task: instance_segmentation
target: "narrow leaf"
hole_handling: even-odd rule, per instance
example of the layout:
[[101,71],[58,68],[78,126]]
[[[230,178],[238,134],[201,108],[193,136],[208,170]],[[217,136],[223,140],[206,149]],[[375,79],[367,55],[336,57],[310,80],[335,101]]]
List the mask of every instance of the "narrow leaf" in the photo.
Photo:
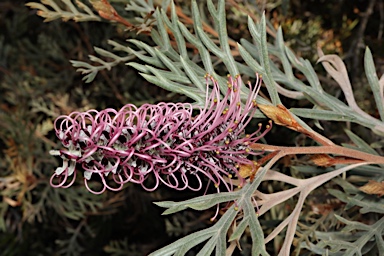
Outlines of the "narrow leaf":
[[348,136],[359,149],[364,152],[375,155],[379,155],[372,147],[359,137],[351,131],[346,129],[345,130],[345,131]]
[[375,67],[370,49],[367,46],[366,49],[364,59],[364,64],[365,72],[375,100],[378,111],[380,115],[382,121],[384,121],[384,100],[382,92],[380,87],[379,80],[377,76]]
[[314,120],[320,120],[337,121],[352,122],[356,119],[355,118],[345,114],[341,114],[334,111],[318,109],[313,109],[295,108],[291,108],[290,111],[294,114],[298,116],[306,118],[310,118]]
[[235,240],[239,239],[242,235],[244,232],[246,228],[249,224],[249,216],[245,217],[244,217],[234,231],[231,235],[229,239],[229,242]]
[[272,102],[275,106],[281,103],[280,99],[278,95],[274,80],[271,72],[270,65],[269,52],[268,54],[267,42],[266,27],[265,14],[263,14],[261,19],[260,28],[260,36],[261,36],[260,40],[261,46],[262,64],[263,68],[264,66],[265,72],[263,75],[263,79],[265,83]]

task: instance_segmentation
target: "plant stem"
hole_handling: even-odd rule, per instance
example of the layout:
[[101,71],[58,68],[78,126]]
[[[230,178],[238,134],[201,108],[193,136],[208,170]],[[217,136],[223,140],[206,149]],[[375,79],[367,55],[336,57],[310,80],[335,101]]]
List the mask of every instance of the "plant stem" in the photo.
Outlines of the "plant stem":
[[252,149],[256,150],[260,150],[270,152],[276,151],[281,152],[283,156],[287,155],[304,154],[333,154],[348,157],[378,164],[384,164],[384,157],[370,154],[360,151],[343,147],[338,145],[322,146],[298,147],[288,147],[269,145],[257,143],[251,145]]

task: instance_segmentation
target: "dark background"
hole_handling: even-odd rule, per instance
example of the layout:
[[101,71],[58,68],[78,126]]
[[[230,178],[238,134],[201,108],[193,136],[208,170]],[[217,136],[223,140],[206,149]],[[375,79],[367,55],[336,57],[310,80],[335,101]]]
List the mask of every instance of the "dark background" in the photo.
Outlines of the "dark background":
[[[58,115],[91,108],[102,109],[108,107],[119,108],[127,103],[140,105],[146,102],[154,103],[162,101],[186,101],[186,97],[170,93],[148,83],[139,76],[137,71],[121,64],[108,71],[101,71],[93,82],[85,84],[80,73],[76,73],[69,60],[78,60],[89,62],[88,55],[95,54],[93,46],[111,49],[106,40],[113,39],[124,44],[127,38],[136,38],[151,44],[151,36],[124,31],[120,26],[105,21],[77,23],[73,21],[63,22],[59,20],[47,23],[32,10],[24,5],[29,1],[1,0],[0,6],[0,255],[144,255],[171,242],[184,235],[211,225],[209,220],[214,214],[215,209],[204,212],[186,211],[168,216],[161,216],[162,209],[153,205],[153,201],[172,200],[176,201],[195,197],[195,192],[175,192],[163,187],[150,194],[138,186],[130,185],[118,193],[107,192],[99,196],[91,195],[80,182],[69,189],[54,189],[49,186],[49,178],[60,161],[49,155],[48,150],[61,148],[52,131],[52,122]],[[260,1],[259,6],[265,4],[267,17],[275,28],[282,25],[286,42],[297,54],[315,63],[317,58],[316,47],[321,45],[325,53],[339,54],[347,65],[357,98],[361,107],[372,115],[376,115],[373,101],[367,95],[368,91],[362,65],[365,46],[369,46],[373,53],[379,76],[383,73],[384,56],[383,39],[384,9],[382,1],[355,1],[341,0],[315,1],[283,0],[281,5],[269,5],[271,1]],[[228,30],[232,38],[238,40],[242,37],[249,38],[246,26],[246,18],[233,12],[234,5],[228,0]],[[295,145],[296,133],[286,131],[273,133],[266,139],[273,144]],[[123,5],[113,4],[120,14],[128,19],[134,19],[134,13],[124,13]],[[337,132],[325,129],[325,135],[338,138]],[[190,8],[182,0],[179,5],[186,5],[185,9]],[[334,86],[329,85],[329,89],[337,92]],[[317,65],[320,74],[324,71]]]

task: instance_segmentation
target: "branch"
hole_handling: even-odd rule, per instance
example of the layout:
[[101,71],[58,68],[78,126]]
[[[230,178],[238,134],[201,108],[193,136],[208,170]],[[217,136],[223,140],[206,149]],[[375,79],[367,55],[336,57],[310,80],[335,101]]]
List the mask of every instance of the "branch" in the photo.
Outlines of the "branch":
[[253,143],[251,146],[252,149],[257,150],[263,151],[272,152],[278,151],[281,156],[301,154],[333,154],[352,158],[362,160],[360,161],[370,162],[374,164],[384,164],[384,157],[370,154],[356,150],[343,147],[337,145],[325,146],[296,147],[288,147],[269,145],[257,143]]

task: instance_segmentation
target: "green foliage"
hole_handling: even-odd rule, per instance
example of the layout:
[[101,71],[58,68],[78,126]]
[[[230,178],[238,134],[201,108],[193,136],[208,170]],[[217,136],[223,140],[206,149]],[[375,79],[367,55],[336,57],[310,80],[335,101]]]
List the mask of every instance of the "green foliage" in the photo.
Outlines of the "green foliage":
[[333,216],[345,226],[342,230],[335,232],[321,232],[315,231],[309,236],[314,236],[320,242],[316,244],[302,242],[301,247],[303,248],[307,248],[319,254],[324,254],[327,252],[331,255],[364,255],[369,253],[371,255],[379,254],[384,248],[383,234],[384,230],[384,221],[383,217],[376,216],[372,213],[384,214],[384,208],[383,206],[384,200],[362,195],[355,187],[346,181],[338,178],[337,183],[344,188],[344,192],[333,189],[329,189],[330,194],[346,204],[345,208],[346,210],[351,209],[357,206],[361,209],[358,211],[362,214],[370,214],[373,219],[371,219],[371,226],[358,221],[349,220],[336,214]]
[[92,9],[85,4],[77,0],[75,5],[71,0],[62,0],[58,3],[53,0],[44,0],[44,4],[36,3],[31,2],[26,4],[28,6],[32,8],[40,10],[40,16],[44,17],[46,22],[52,21],[57,19],[61,19],[64,21],[73,20],[77,22],[92,21],[99,21],[102,19],[93,13]]
[[[200,3],[194,0],[185,9],[171,1],[109,1],[123,18],[134,24],[134,28],[126,28],[111,18],[111,24],[95,23],[103,21],[86,1],[48,0],[27,4],[48,22],[59,19],[84,23],[52,23],[44,24],[26,9],[19,10],[10,2],[9,13],[5,14],[8,18],[0,27],[5,32],[0,38],[0,83],[2,104],[0,108],[0,144],[2,148],[0,163],[0,230],[0,250],[7,255],[30,255],[30,247],[40,255],[78,255],[83,254],[140,255],[144,252],[153,255],[236,255],[243,249],[243,255],[287,255],[295,254],[332,255],[374,255],[384,250],[383,199],[374,195],[368,195],[357,189],[370,180],[383,181],[383,159],[384,109],[383,100],[384,76],[378,77],[371,50],[367,46],[364,56],[365,77],[375,109],[369,113],[359,107],[346,65],[338,55],[325,54],[318,48],[318,63],[311,62],[316,56],[305,59],[295,52],[297,43],[315,47],[313,37],[322,31],[318,17],[312,24],[299,20],[274,29],[270,13],[277,10],[279,4],[267,3],[267,15],[251,4],[226,1]],[[118,108],[129,102],[134,104],[191,99],[202,106],[207,94],[204,76],[207,72],[218,80],[223,94],[227,90],[225,74],[241,75],[246,79],[254,80],[257,73],[262,75],[265,87],[257,98],[257,104],[271,107],[277,118],[259,110],[254,118],[270,118],[286,127],[275,125],[272,136],[267,138],[263,149],[267,155],[278,147],[258,171],[253,181],[234,191],[209,194],[177,194],[163,189],[143,195],[139,188],[128,186],[125,191],[97,196],[89,193],[79,181],[69,189],[56,189],[49,186],[49,178],[58,163],[46,154],[52,147],[59,148],[53,134],[53,121],[57,116],[84,109],[113,107]],[[190,216],[206,220],[213,216],[215,207],[221,210],[217,221],[203,224],[194,229]],[[186,235],[182,232],[164,234],[164,223],[176,223],[179,229],[191,231]],[[333,204],[310,197],[320,190],[337,201]],[[158,207],[165,208],[163,220],[150,204],[153,200]],[[278,161],[291,155],[297,156],[288,163]],[[288,12],[287,1],[282,1],[283,12]],[[288,108],[285,112],[277,107],[284,103]],[[232,37],[236,32],[244,38],[237,40]],[[242,25],[237,27],[229,22],[228,18]],[[354,21],[348,25],[348,32],[356,25]],[[312,34],[297,33],[302,30],[316,32]],[[277,145],[269,148],[270,141],[278,141]],[[243,87],[243,99],[250,89]],[[286,126],[292,140],[280,135],[288,132]],[[306,154],[324,157],[310,159]],[[84,76],[75,75],[73,67]],[[283,30],[287,33],[288,42],[284,39]],[[150,83],[167,90],[159,90]],[[279,119],[285,114],[285,123]]]
[[133,256],[137,256],[141,255],[137,250],[133,244],[133,246],[129,246],[129,241],[126,239],[122,239],[124,240],[115,241],[111,241],[108,245],[104,247],[104,251],[109,255],[114,256],[123,256],[128,254]]

